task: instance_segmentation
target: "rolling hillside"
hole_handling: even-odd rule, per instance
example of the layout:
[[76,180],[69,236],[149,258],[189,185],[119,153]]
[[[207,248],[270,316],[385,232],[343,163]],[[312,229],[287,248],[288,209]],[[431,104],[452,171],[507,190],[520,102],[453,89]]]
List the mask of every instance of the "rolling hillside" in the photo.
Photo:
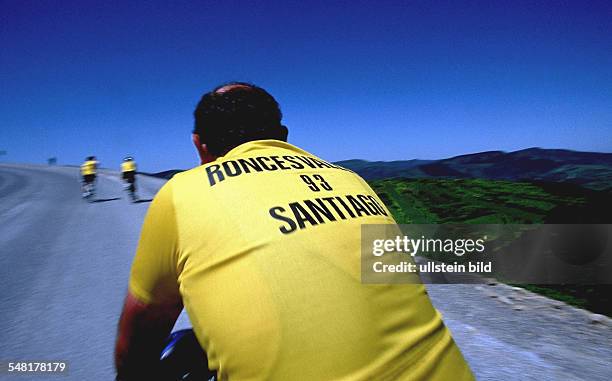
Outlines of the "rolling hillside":
[[415,160],[400,162],[366,162],[359,160],[349,160],[337,163],[358,173],[368,180],[375,180],[394,177],[415,178],[473,178],[518,181],[522,180],[556,182],[565,182],[580,185],[587,188],[598,190],[612,189],[612,153],[581,152],[555,149],[530,148],[514,152],[492,151],[464,155],[436,161],[422,162]]
[[373,188],[381,197],[392,211],[399,223],[581,223],[612,223],[612,195],[608,192],[585,189],[573,184],[540,182],[517,182],[501,180],[467,179],[400,179],[370,180]]
[[[578,185],[563,183],[525,182],[516,182],[500,180],[466,179],[384,179],[369,182],[391,211],[398,223],[409,224],[465,223],[482,224],[578,223],[612,223],[612,194],[608,191],[596,191],[582,188]],[[542,286],[521,284],[520,286],[553,298],[600,313],[612,316],[612,285],[550,285]]]

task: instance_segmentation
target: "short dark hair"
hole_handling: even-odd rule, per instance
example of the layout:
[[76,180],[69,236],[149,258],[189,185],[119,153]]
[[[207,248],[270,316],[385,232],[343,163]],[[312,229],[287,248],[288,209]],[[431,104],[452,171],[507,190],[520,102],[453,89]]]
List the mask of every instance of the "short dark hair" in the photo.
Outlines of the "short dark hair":
[[[267,139],[286,140],[287,130],[281,123],[282,115],[279,105],[272,95],[263,89],[253,84],[242,82],[231,82],[219,86],[203,95],[194,112],[195,122],[193,133],[199,135],[201,143],[206,144],[210,153],[216,156],[222,156],[233,148],[249,141]],[[226,87],[226,91],[218,91]]]

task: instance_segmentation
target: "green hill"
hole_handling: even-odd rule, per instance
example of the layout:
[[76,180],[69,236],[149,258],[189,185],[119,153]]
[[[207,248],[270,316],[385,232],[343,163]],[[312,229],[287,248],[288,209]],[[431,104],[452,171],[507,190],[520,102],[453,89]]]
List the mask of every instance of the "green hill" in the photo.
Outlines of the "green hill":
[[390,162],[371,162],[360,160],[349,160],[337,163],[358,173],[367,180],[374,180],[397,177],[408,178],[449,178],[453,179],[472,178],[500,180],[565,182],[596,190],[612,189],[612,153],[579,152],[569,150],[530,148],[523,150],[511,152],[491,151],[469,154],[436,161],[421,161],[417,160]]
[[[405,224],[471,223],[476,224],[584,223],[612,223],[612,193],[608,192],[589,190],[573,184],[537,182],[517,182],[498,180],[468,179],[387,179],[370,181],[371,186],[383,200],[390,210],[398,223]],[[574,305],[612,316],[612,287],[608,285],[578,286],[570,285],[519,285],[531,290]]]
[[571,184],[536,182],[517,182],[498,180],[470,179],[386,179],[370,181],[373,188],[387,204],[399,223],[514,223],[518,224],[539,223],[612,223],[612,193],[589,190]]

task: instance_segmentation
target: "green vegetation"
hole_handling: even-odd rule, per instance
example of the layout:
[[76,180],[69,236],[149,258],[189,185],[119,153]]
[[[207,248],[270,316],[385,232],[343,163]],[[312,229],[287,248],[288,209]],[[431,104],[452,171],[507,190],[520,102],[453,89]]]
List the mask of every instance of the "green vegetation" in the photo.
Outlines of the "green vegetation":
[[556,288],[550,288],[534,285],[514,285],[517,286],[522,287],[528,290],[548,297],[554,299],[562,301],[568,304],[576,306],[581,308],[585,308],[588,303],[586,299],[579,298],[571,294],[567,294],[560,291],[558,287]]
[[554,194],[535,184],[524,182],[519,182],[473,179],[388,179],[372,181],[371,184],[373,188],[387,204],[397,221],[402,224],[419,223],[514,223],[519,224],[544,223],[551,210],[559,206],[570,207],[583,206],[587,201],[586,197]]
[[[389,208],[397,222],[401,224],[434,224],[457,223],[488,224],[578,223],[610,223],[612,218],[612,198],[610,192],[600,192],[582,188],[577,185],[554,183],[520,182],[478,179],[396,179],[371,180],[370,184]],[[599,285],[587,286],[553,285],[522,285],[518,286],[567,303],[582,308],[612,316],[612,287]]]

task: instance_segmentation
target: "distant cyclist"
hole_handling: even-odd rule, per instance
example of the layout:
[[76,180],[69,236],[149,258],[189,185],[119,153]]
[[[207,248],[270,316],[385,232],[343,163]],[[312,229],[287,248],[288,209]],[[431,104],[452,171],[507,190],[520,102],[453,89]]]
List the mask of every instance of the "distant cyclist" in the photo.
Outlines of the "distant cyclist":
[[137,201],[136,190],[136,164],[134,160],[131,156],[126,156],[121,164],[122,178],[124,182],[126,191],[128,191],[132,201]]
[[82,184],[82,194],[83,198],[88,198],[94,195],[94,187],[97,173],[98,163],[95,156],[88,156],[80,167]]
[[120,320],[115,355],[118,380],[147,380],[159,378],[159,353],[184,304],[196,336],[208,356],[209,369],[215,369],[220,380],[442,380],[473,381],[473,375],[440,316],[430,302],[425,287],[416,280],[414,284],[364,284],[361,280],[361,229],[363,224],[382,224],[393,230],[397,226],[385,205],[365,181],[354,173],[328,162],[286,142],[288,130],[281,122],[281,111],[275,99],[263,89],[247,83],[230,83],[205,94],[195,110],[195,126],[192,138],[203,165],[176,175],[160,189],[146,215],[130,276],[129,289]]

